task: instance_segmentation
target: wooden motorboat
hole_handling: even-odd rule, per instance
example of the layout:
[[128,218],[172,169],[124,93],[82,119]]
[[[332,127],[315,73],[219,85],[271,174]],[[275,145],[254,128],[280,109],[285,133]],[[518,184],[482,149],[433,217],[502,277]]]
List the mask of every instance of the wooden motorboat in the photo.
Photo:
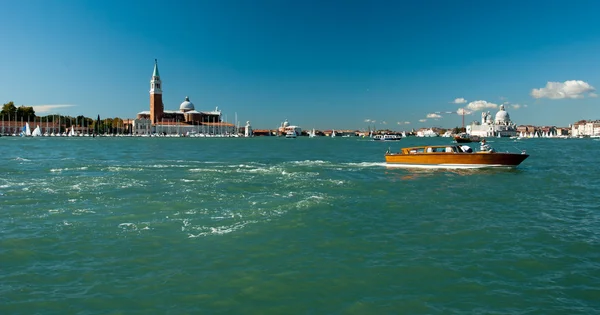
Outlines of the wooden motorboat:
[[483,151],[474,152],[469,148],[465,146],[455,145],[433,145],[431,146],[419,146],[403,148],[397,153],[386,152],[385,156],[386,164],[403,167],[428,168],[482,168],[505,167],[515,167],[525,160],[529,155],[524,152],[520,153],[504,153],[496,152],[487,146],[482,146]]
[[474,136],[464,133],[462,133],[455,136],[454,139],[457,143],[466,143],[477,142],[481,141],[480,137],[476,136]]

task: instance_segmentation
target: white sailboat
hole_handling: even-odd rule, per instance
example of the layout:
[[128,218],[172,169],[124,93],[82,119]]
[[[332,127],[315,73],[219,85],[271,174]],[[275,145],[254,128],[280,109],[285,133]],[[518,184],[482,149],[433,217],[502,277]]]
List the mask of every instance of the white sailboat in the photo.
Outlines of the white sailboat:
[[41,130],[39,126],[38,124],[34,130],[31,135],[34,137],[42,136]]
[[336,137],[336,135],[335,130],[332,130],[331,137]]
[[311,132],[309,133],[309,137],[312,138],[316,137],[316,132],[314,128],[313,128]]
[[21,136],[29,136],[33,135],[31,133],[30,127],[28,121],[22,131]]

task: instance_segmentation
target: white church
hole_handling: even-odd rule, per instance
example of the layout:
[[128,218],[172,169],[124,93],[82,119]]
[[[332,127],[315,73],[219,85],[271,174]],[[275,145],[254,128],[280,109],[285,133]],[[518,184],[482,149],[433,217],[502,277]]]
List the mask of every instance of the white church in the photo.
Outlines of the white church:
[[516,125],[511,121],[508,113],[505,109],[504,105],[501,105],[493,121],[490,112],[482,112],[481,122],[475,121],[466,127],[466,132],[471,135],[482,137],[509,137],[518,135]]

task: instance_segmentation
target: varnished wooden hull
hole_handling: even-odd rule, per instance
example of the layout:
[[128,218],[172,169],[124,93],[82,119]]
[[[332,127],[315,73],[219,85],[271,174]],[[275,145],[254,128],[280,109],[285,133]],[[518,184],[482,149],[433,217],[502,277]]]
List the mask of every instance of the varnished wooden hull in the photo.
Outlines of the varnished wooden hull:
[[503,153],[435,153],[419,153],[413,154],[391,153],[386,154],[385,157],[387,164],[395,166],[406,167],[433,168],[482,168],[505,167],[516,167],[530,155],[525,154]]

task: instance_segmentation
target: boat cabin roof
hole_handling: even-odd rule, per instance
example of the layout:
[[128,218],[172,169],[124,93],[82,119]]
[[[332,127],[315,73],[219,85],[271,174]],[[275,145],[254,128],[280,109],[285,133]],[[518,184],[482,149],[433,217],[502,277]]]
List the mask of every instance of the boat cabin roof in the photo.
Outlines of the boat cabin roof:
[[409,154],[432,153],[461,153],[465,152],[460,146],[454,145],[434,145],[430,146],[418,146],[412,147],[402,148],[402,154]]

